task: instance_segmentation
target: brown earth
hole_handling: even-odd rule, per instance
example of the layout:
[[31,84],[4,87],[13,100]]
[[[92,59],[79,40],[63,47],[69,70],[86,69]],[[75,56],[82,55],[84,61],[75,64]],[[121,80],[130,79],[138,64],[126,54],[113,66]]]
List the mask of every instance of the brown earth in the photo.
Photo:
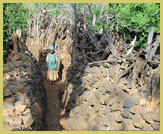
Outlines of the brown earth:
[[59,91],[64,88],[64,84],[62,83],[51,84],[46,81],[45,80],[45,85],[47,96],[47,108],[46,117],[44,122],[45,128],[44,126],[44,131],[62,131],[63,129],[59,122],[61,122],[59,121],[63,118],[63,114],[62,116],[60,115],[61,111],[61,108],[59,96]]

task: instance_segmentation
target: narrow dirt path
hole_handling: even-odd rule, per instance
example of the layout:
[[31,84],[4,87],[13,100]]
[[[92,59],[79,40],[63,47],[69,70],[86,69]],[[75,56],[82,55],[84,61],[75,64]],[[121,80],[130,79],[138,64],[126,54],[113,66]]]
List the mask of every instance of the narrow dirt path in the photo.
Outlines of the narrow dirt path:
[[40,64],[39,64],[41,68],[40,67],[43,77],[44,84],[46,91],[47,99],[46,116],[44,122],[44,127],[43,131],[62,131],[63,129],[63,128],[60,124],[60,120],[64,118],[64,115],[61,116],[61,107],[59,94],[61,90],[63,90],[65,85],[63,84],[65,83],[57,82],[54,84],[50,84],[47,80],[47,63],[45,62],[46,56],[47,55],[40,55]]
[[63,129],[59,122],[60,122],[60,121],[62,117],[60,114],[61,113],[61,109],[59,95],[59,91],[64,88],[64,84],[62,83],[57,83],[54,85],[50,84],[46,81],[45,80],[45,85],[47,96],[47,107],[46,118],[44,123],[45,127],[44,126],[44,131],[62,131]]

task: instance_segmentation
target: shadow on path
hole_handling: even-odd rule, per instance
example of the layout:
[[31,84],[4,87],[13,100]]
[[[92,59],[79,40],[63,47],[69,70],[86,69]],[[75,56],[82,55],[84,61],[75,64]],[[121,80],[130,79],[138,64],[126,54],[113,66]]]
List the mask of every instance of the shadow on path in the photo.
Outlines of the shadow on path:
[[47,98],[47,107],[45,119],[44,123],[45,127],[44,125],[44,131],[62,131],[63,129],[59,122],[60,122],[60,120],[64,117],[60,115],[61,111],[61,108],[59,95],[60,89],[61,91],[64,87],[64,84],[60,83],[57,83],[54,85],[49,84],[46,80],[44,85],[45,85],[46,90]]

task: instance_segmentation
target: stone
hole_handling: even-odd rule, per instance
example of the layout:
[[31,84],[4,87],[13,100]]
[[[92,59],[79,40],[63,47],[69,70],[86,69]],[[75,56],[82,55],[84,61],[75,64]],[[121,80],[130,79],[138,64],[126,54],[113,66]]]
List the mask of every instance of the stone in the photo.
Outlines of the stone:
[[7,73],[11,70],[10,69],[9,67],[4,67],[3,70],[3,74],[6,73]]
[[15,62],[14,65],[17,69],[18,68],[21,66],[21,63],[19,62]]
[[15,94],[19,93],[23,93],[21,92],[25,89],[24,88],[21,84],[17,83],[13,83],[12,85],[8,85],[7,88],[10,89],[11,92]]
[[110,108],[110,112],[117,111],[121,111],[122,109],[122,104],[120,103],[114,103]]
[[14,107],[13,103],[5,102],[4,100],[3,104],[4,108],[11,107],[13,108]]
[[98,101],[95,95],[93,94],[91,94],[87,100],[90,105],[94,105],[97,104]]
[[153,122],[153,114],[155,113],[151,112],[147,112],[149,113],[144,113],[143,115],[143,119],[148,123],[152,124]]
[[13,118],[17,118],[19,116],[15,113],[11,113],[10,116]]
[[120,89],[122,88],[120,87],[116,89],[117,98],[116,96],[117,100],[117,102],[121,103],[123,101],[128,97],[128,93],[127,92],[123,92],[125,91]]
[[108,83],[107,87],[105,86],[104,88],[106,93],[112,94],[110,93],[114,94],[117,87],[117,84],[113,83]]
[[11,125],[4,121],[3,122],[3,130],[6,131],[12,131],[18,128],[19,130],[20,127],[15,125]]
[[114,120],[115,122],[115,117],[113,113],[109,113],[109,114],[105,116],[108,120],[109,118],[109,122],[112,123]]
[[142,129],[137,128],[132,124],[129,125],[127,130],[133,130],[131,131],[135,130],[137,131]]
[[121,123],[123,119],[122,115],[121,117],[121,112],[120,111],[116,111],[115,113],[114,111],[115,120],[116,122]]
[[160,131],[160,123],[158,122],[154,122],[150,125],[154,128],[153,129],[158,131],[159,129]]
[[107,80],[103,82],[103,86],[104,88],[109,90],[110,89],[110,85],[111,85],[110,81]]
[[85,91],[79,98],[80,103],[81,102],[85,100],[86,102],[87,100],[90,105],[94,105],[97,104],[98,101],[96,97],[93,92],[89,91]]
[[5,90],[6,89],[9,82],[3,79],[3,90]]
[[93,108],[89,106],[87,110],[87,112],[86,116],[87,120],[91,120],[95,118],[97,115],[97,111]]
[[16,100],[16,98],[12,96],[13,97],[6,98],[5,101],[7,103],[14,103]]
[[94,66],[93,66],[90,71],[92,74],[101,74],[101,73],[98,67]]
[[15,109],[14,110],[14,105],[12,103],[4,102],[3,105],[3,115],[7,115],[13,113]]
[[132,115],[127,108],[123,109],[121,112],[121,116],[128,119],[132,119]]
[[111,124],[111,130],[122,130],[122,124],[120,123],[115,122],[117,121],[113,121]]
[[138,89],[130,89],[129,94],[131,94],[138,93]]
[[139,101],[139,105],[145,105],[146,104],[146,100],[147,99],[143,98]]
[[9,115],[6,116],[5,117],[4,115],[3,120],[7,122],[11,125],[17,125],[18,126],[22,124],[22,122],[21,118],[17,116],[16,118],[13,118]]
[[[105,94],[105,92],[101,87],[102,85],[100,81],[96,82],[96,80],[95,82],[93,78],[93,81],[90,80],[90,85],[92,88],[99,89],[97,90],[103,94]],[[92,86],[91,84],[92,83]]]
[[94,93],[95,96],[98,100],[103,98],[103,96],[97,89]]
[[99,125],[99,121],[95,118],[93,119],[92,120],[88,122],[88,129],[86,130],[93,131],[98,131],[102,128],[98,128],[101,127]]
[[[109,127],[110,129],[110,124],[107,123],[107,124],[103,122],[103,118],[99,117],[95,118],[95,120],[96,124],[99,129],[99,131],[103,131],[106,130],[104,131],[108,130]],[[104,125],[105,124],[107,125]]]
[[104,115],[108,115],[106,114],[110,113],[110,107],[108,106],[107,105],[104,109]]
[[76,106],[76,109],[73,109],[76,111],[76,115],[79,114],[83,116],[87,114],[88,112],[87,111],[90,106],[88,103],[84,102],[84,103],[80,105],[81,106],[77,108]]
[[32,117],[31,113],[29,113],[26,115],[21,117],[23,121],[24,125],[26,128],[30,127],[33,123],[34,121]]
[[151,107],[151,108],[155,110],[159,108],[159,105],[158,104],[160,103],[160,99],[158,98],[152,98]]
[[[44,110],[45,106],[46,97],[42,83],[41,73],[38,69],[33,58],[28,62],[30,63],[26,63],[23,61],[28,59],[26,57],[23,53],[21,57],[18,57],[21,55],[19,54],[13,58],[12,55],[8,58],[7,64],[4,64],[4,68],[3,87],[3,113],[5,128],[5,130],[33,130],[33,131],[37,130],[37,131],[41,129],[43,124],[42,125],[42,121],[38,118],[40,117],[44,114],[40,115],[36,114],[41,111],[40,110],[35,104],[32,108],[31,103],[33,104],[36,100],[41,105]],[[34,123],[33,127],[31,125]],[[28,128],[26,129],[23,128]]]
[[67,121],[68,126],[68,130],[76,130],[77,131],[88,130],[88,124],[87,123],[82,116],[77,115],[75,118],[68,118]]
[[11,75],[16,76],[18,75],[18,72],[14,70],[11,72]]
[[102,96],[99,100],[99,101],[101,105],[105,105],[104,98]]
[[99,125],[101,126],[98,125],[99,130],[98,129],[96,130],[91,130],[93,131],[109,131],[110,129],[111,128],[107,126],[109,125]]
[[15,104],[15,105],[16,112],[20,113],[18,112],[24,112],[24,111],[27,107],[23,101],[17,101]]
[[129,98],[135,99],[137,102],[136,104],[139,104],[139,101],[144,97],[140,94],[142,93],[132,93],[134,94],[129,94]]
[[133,125],[137,128],[138,128],[142,129],[143,127],[143,123],[145,122],[140,114],[135,114],[133,117]]
[[152,125],[145,122],[143,124],[143,129],[141,130],[144,130],[149,131],[154,130],[152,126],[150,126]]
[[3,108],[3,116],[9,115],[14,112],[14,109],[11,107],[6,107],[8,108]]
[[113,95],[110,95],[108,99],[110,101],[108,103],[110,106],[117,102],[117,99],[115,94],[111,94]]
[[100,117],[103,117],[104,116],[104,112],[102,108],[98,109],[97,115]]
[[16,99],[18,101],[24,102],[26,97],[22,94],[21,94],[17,96]]
[[102,106],[99,102],[92,107],[97,111],[99,111],[97,110],[102,108]]
[[129,93],[131,89],[130,89],[126,86],[124,84],[120,83],[119,85],[123,91]]
[[13,95],[11,91],[9,90],[11,89],[6,88],[2,88],[4,89],[3,92],[4,96],[3,94],[4,98],[5,98]]
[[11,75],[7,74],[5,77],[6,80],[9,80],[11,77]]
[[126,99],[125,99],[123,103],[123,107],[126,108],[128,108],[135,104],[138,104],[137,100],[134,99],[130,97]]
[[81,102],[85,100],[86,101],[89,99],[90,95],[94,94],[90,91],[86,91],[79,97],[79,101],[81,101]]
[[141,114],[145,114],[149,112],[153,112],[153,109],[149,106],[143,105],[142,108],[143,106],[143,110]]
[[42,110],[37,102],[35,102],[32,106],[32,107],[42,121],[43,118],[43,115]]
[[110,120],[107,115],[105,116],[101,119],[102,121],[102,123],[105,128],[105,130],[108,130],[106,131],[110,130],[111,123]]
[[131,119],[123,119],[122,125],[122,129],[125,130],[133,130],[131,131],[136,130],[141,130],[139,129],[134,127],[133,123]]
[[143,107],[140,105],[133,105],[133,106],[129,108],[129,111],[133,114],[137,113],[141,113],[143,111]]
[[25,115],[29,113],[30,113],[30,109],[28,107],[23,113],[23,115]]
[[153,115],[153,120],[156,122],[160,122],[160,109],[159,109],[155,110],[155,111]]

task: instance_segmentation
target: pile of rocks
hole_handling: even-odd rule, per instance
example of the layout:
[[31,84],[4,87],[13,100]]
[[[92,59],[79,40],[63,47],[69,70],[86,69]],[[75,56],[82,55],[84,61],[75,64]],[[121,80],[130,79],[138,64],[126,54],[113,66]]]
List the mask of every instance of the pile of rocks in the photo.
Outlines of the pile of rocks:
[[66,120],[65,130],[142,130],[160,130],[160,108],[158,104],[153,110],[151,107],[151,97],[145,95],[136,88],[133,88],[131,82],[125,78],[122,78],[118,81],[116,81],[117,77],[116,75],[117,69],[121,65],[117,64],[102,63],[99,65],[93,65],[88,66],[87,63],[89,62],[87,56],[85,59],[77,55],[77,63],[72,65],[69,71],[68,76],[68,80],[66,92],[67,97],[66,112],[65,116]]
[[33,59],[29,56],[25,54],[20,53],[16,54],[17,55],[11,54],[9,58],[8,56],[8,61],[7,63],[3,65],[3,129],[6,130],[19,130],[28,131],[33,130],[31,131],[41,130],[43,126],[42,122],[44,118],[45,109],[46,103],[46,94],[43,83],[42,82],[42,76],[38,67],[33,61]]

